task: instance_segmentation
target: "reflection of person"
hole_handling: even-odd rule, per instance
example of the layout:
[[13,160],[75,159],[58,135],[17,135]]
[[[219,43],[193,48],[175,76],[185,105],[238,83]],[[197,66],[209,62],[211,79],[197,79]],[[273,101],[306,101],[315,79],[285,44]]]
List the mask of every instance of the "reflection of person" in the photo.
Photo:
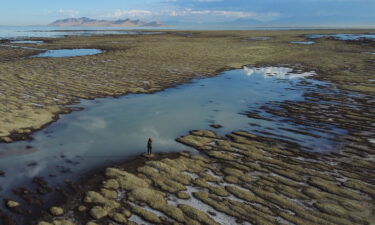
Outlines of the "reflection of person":
[[152,152],[152,140],[153,139],[149,138],[147,144],[147,153],[150,155]]

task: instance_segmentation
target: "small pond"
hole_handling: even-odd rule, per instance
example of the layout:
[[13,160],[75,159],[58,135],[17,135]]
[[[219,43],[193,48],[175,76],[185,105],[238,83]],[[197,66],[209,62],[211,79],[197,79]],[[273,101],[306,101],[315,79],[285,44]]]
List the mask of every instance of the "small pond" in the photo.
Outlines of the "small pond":
[[44,43],[44,41],[30,40],[15,40],[17,41],[12,41],[9,43],[14,44],[35,44],[39,45]]
[[293,41],[289,43],[295,44],[310,45],[317,43],[313,41]]
[[263,37],[252,37],[245,39],[248,40],[261,41],[270,40],[273,38],[269,37],[265,37],[267,36]]
[[51,58],[70,57],[79,56],[94,55],[102,53],[103,51],[99,49],[60,49],[58,50],[49,50],[47,51],[34,56],[32,57],[43,58]]
[[[9,144],[0,144],[0,169],[6,173],[5,177],[0,177],[0,198],[12,196],[12,188],[23,186],[33,187],[31,181],[34,176],[42,176],[52,185],[60,184],[66,179],[74,180],[83,174],[97,167],[128,159],[145,151],[147,138],[152,136],[155,151],[171,151],[194,150],[175,141],[179,136],[188,134],[191,129],[214,129],[209,126],[218,123],[224,127],[215,130],[220,136],[236,130],[244,130],[262,135],[264,130],[278,134],[280,138],[297,143],[307,150],[319,152],[332,151],[337,145],[336,135],[342,135],[346,132],[331,126],[325,128],[320,131],[308,126],[284,122],[284,118],[269,114],[262,110],[262,106],[270,102],[293,101],[305,100],[303,94],[319,85],[328,85],[326,83],[309,79],[314,73],[297,73],[288,68],[278,67],[255,68],[246,67],[238,70],[227,71],[216,77],[195,80],[191,83],[182,85],[152,94],[132,94],[117,98],[106,98],[94,100],[83,100],[77,106],[85,109],[62,115],[60,119],[46,128],[32,135],[33,141],[21,141]],[[257,111],[265,118],[270,120],[251,118],[243,114],[249,111]],[[310,132],[317,136],[309,136],[288,131],[292,129]]]

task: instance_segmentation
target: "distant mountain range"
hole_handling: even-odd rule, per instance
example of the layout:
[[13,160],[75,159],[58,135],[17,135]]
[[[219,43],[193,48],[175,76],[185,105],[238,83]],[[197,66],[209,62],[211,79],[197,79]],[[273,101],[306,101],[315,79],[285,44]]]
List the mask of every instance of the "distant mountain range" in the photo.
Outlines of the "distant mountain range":
[[146,22],[139,20],[121,19],[113,21],[105,20],[98,20],[85,17],[80,17],[82,18],[69,18],[55,21],[48,25],[53,26],[83,26],[104,27],[158,27],[167,26],[157,21],[147,22]]
[[167,19],[161,19],[162,22],[153,21],[151,22],[146,22],[139,20],[121,19],[112,21],[110,20],[98,20],[85,17],[77,18],[69,18],[55,21],[48,25],[53,26],[80,26],[103,27],[157,27],[169,26],[192,26],[213,27],[217,28],[224,27],[297,27],[312,26],[310,27],[319,26],[351,26],[362,25],[375,26],[375,17],[360,16],[360,14],[357,18],[347,17],[349,18],[332,16],[305,16],[285,17],[265,22],[250,18],[245,18],[228,21],[199,21],[197,22],[190,19],[192,18],[174,18],[173,20]]

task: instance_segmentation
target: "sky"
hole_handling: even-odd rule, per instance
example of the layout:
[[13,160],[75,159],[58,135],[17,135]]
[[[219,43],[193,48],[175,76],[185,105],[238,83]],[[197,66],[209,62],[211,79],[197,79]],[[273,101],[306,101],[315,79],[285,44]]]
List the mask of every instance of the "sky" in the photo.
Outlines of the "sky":
[[59,19],[74,17],[87,17],[97,19],[115,20],[128,18],[133,19],[141,19],[147,21],[156,20],[167,23],[189,23],[193,24],[216,23],[235,23],[239,21],[246,23],[256,20],[264,24],[293,25],[317,25],[321,24],[356,25],[375,25],[375,0],[104,0],[91,0],[87,1],[77,0],[65,0],[61,1],[45,0],[1,0],[0,9],[0,25],[45,25]]

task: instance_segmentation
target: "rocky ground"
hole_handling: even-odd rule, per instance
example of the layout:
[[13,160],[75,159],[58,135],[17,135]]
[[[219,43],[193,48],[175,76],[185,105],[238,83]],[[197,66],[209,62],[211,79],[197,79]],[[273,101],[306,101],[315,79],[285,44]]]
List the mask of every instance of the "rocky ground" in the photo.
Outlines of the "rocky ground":
[[131,171],[127,167],[107,168],[102,178],[98,180],[94,186],[71,199],[68,204],[50,209],[50,215],[46,215],[38,225],[59,224],[227,224],[374,224],[375,177],[372,172],[375,168],[373,149],[369,150],[368,157],[349,157],[345,154],[339,155],[318,155],[310,153],[304,153],[289,147],[284,143],[254,135],[246,132],[234,132],[223,138],[211,131],[198,130],[177,140],[180,142],[198,149],[203,155],[196,155],[184,152],[177,157],[152,160],[152,157]]

